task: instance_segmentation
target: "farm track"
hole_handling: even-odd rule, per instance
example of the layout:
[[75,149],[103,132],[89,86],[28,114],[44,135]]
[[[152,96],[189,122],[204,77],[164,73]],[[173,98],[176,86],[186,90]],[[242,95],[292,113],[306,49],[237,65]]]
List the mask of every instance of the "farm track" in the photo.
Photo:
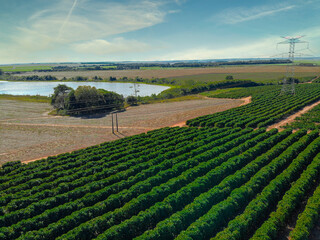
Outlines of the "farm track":
[[309,111],[315,107],[320,104],[320,100],[316,102],[305,107],[301,110],[291,115],[277,123],[274,124],[268,127],[267,130],[274,129],[272,128],[276,128],[280,131],[284,130],[283,129],[282,126],[284,126],[294,121],[295,119],[295,118],[299,117],[303,114]]

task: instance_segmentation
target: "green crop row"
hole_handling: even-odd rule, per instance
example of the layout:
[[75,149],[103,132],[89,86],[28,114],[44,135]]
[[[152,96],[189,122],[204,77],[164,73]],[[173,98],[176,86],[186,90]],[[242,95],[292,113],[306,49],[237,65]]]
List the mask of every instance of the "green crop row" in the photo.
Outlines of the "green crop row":
[[104,158],[108,156],[118,154],[117,157],[125,156],[124,149],[126,149],[126,154],[131,153],[137,152],[141,149],[139,147],[145,148],[148,143],[159,140],[159,141],[164,140],[169,137],[174,136],[178,134],[183,134],[190,130],[186,128],[182,128],[171,131],[166,131],[161,134],[150,135],[147,139],[145,135],[140,135],[140,138],[136,139],[139,142],[132,141],[131,144],[124,143],[120,145],[114,142],[116,146],[109,145],[109,148],[99,147],[91,148],[84,153],[79,155],[79,153],[75,154],[65,154],[55,159],[55,161],[39,168],[33,168],[32,171],[23,171],[27,174],[19,174],[19,177],[12,175],[9,180],[7,176],[6,182],[0,185],[0,190],[4,191],[5,190],[20,184],[25,183],[29,180],[35,179],[37,178],[41,179],[59,171],[69,169],[80,165],[85,163],[78,160],[86,159],[86,161],[94,161],[98,159]]
[[[180,181],[184,178],[190,179],[192,181],[186,185],[176,189],[169,195],[165,194],[159,199],[161,192],[157,189],[153,189],[152,193],[159,195],[157,203],[155,200],[151,205],[149,197],[144,199],[149,205],[143,204],[143,208],[138,207],[135,203],[130,203],[110,214],[107,214],[103,217],[104,221],[107,220],[108,224],[104,224],[103,228],[96,229],[96,232],[102,232],[104,229],[109,229],[99,236],[98,239],[130,239],[140,234],[145,231],[150,227],[154,226],[157,222],[171,215],[171,214],[190,202],[202,192],[217,184],[227,175],[232,173],[238,169],[250,159],[248,158],[243,162],[235,160],[235,156],[240,153],[254,147],[259,141],[264,141],[277,132],[275,131],[261,134],[256,137],[246,141],[244,138],[244,143],[236,147],[231,148],[231,150],[226,152],[211,160],[200,164],[194,169],[190,169],[177,179],[172,179],[167,183],[174,183]],[[77,229],[74,229],[67,239],[79,238],[82,234],[75,234]],[[130,212],[130,218],[126,220],[121,216],[127,216],[129,215],[124,213],[129,210]],[[255,150],[258,152],[264,150],[261,147]],[[164,185],[160,188],[165,189],[167,185]],[[67,236],[61,236],[61,239],[65,239]],[[116,221],[110,219],[117,219]],[[87,224],[86,227],[91,226]]]
[[287,115],[297,111],[309,104],[319,99],[320,89],[320,84],[297,85],[297,95],[290,95],[280,94],[280,86],[276,86],[271,88],[263,86],[255,88],[260,90],[260,92],[253,92],[254,96],[252,98],[253,102],[247,105],[214,114],[204,116],[186,121],[189,126],[214,127],[239,127],[243,128],[248,127],[264,127],[274,123]]
[[[279,232],[290,216],[295,210],[295,209],[303,199],[303,198],[307,193],[307,191],[311,189],[318,177],[320,172],[320,154],[318,154],[312,162],[307,168],[296,182],[292,186],[289,191],[287,191],[282,200],[278,203],[276,211],[271,213],[269,219],[263,223],[261,227],[257,230],[251,239],[255,240],[259,240],[276,239]],[[313,150],[317,152],[317,148],[314,147]]]
[[264,167],[245,184],[231,192],[230,196],[225,200],[215,205],[204,215],[190,225],[187,230],[183,231],[178,235],[177,239],[207,239],[212,236],[214,236],[218,231],[244,208],[261,190],[265,186],[287,166],[290,162],[293,159],[303,150],[307,147],[312,140],[316,138],[316,134],[309,134],[301,139],[290,147],[268,165]]
[[257,197],[247,205],[244,212],[228,223],[228,227],[218,234],[212,239],[217,239],[221,240],[226,239],[248,239],[254,231],[265,219],[272,210],[283,195],[291,186],[291,184],[299,178],[300,174],[308,165],[313,159],[320,149],[320,138],[318,136],[318,132],[312,132],[313,136],[317,136],[318,138],[314,141],[303,151],[292,162],[285,170],[269,183]]
[[[219,138],[219,134],[210,138],[187,145],[180,149],[165,155],[161,155],[145,163],[139,164],[123,172],[119,172],[107,178],[103,178],[98,183],[90,183],[86,185],[81,189],[76,189],[70,192],[32,204],[28,208],[5,215],[4,222],[10,225],[20,219],[23,212],[25,217],[29,217],[28,221],[23,221],[19,224],[13,225],[12,228],[17,235],[17,229],[24,229],[24,226],[28,226],[28,230],[33,225],[40,227],[55,221],[61,217],[65,216],[72,212],[72,211],[79,210],[85,206],[89,206],[103,199],[106,199],[109,195],[128,188],[134,184],[151,176],[156,172],[164,173],[165,171],[160,171],[162,169],[169,168],[180,161],[185,161],[185,157],[191,157],[201,153],[207,151],[213,147],[218,146],[227,142],[236,137],[242,136],[247,130],[235,133],[217,140]],[[81,198],[76,201],[70,202],[71,197],[74,201],[78,195],[79,197],[79,190],[87,192],[86,196],[80,195]],[[153,167],[151,171],[146,171],[144,174],[138,173],[156,164],[156,163],[162,165]],[[137,177],[132,178],[128,181],[121,181],[128,179],[128,177],[136,175],[137,173]],[[35,216],[39,214],[39,209],[47,210],[38,216]],[[30,218],[30,210],[35,217]],[[229,130],[229,134],[237,131]],[[51,210],[47,208],[57,207]],[[164,181],[166,178],[165,173],[164,175]],[[195,145],[199,146],[195,149]],[[20,216],[18,220],[16,216]],[[30,224],[31,221],[34,224]],[[176,158],[171,158],[175,156]]]
[[[152,199],[145,197],[148,196],[155,196],[150,190],[159,185],[161,185],[157,188],[164,189],[161,191],[156,191],[157,198],[153,200],[156,200],[164,196],[165,193],[180,186],[190,180],[190,178],[178,177],[180,174],[189,169],[198,168],[199,160],[207,161],[209,156],[211,155],[206,152],[197,156],[198,154],[189,155],[189,160],[187,156],[178,156],[179,161],[170,169],[164,171],[160,171],[157,175],[154,174],[144,181],[138,183],[129,189],[113,195],[111,195],[107,198],[98,198],[103,202],[99,202],[91,207],[84,208],[73,212],[70,216],[50,225],[46,228],[41,229],[39,232],[31,232],[23,236],[38,239],[38,237],[44,235],[48,238],[53,238],[54,234],[60,234],[67,229],[71,230],[74,226],[76,224],[87,221],[102,214],[103,213],[116,208],[121,207],[128,202],[135,199],[148,199],[148,201],[141,205],[138,205],[144,207],[151,203]],[[220,147],[213,147],[214,151],[210,154],[218,154],[229,144],[230,140],[236,137],[234,133],[225,144]],[[236,138],[238,143],[245,138],[244,133],[237,133],[240,135]],[[250,136],[258,134],[258,132],[253,132]],[[175,177],[181,180],[179,181],[174,181]],[[171,188],[167,181],[171,182],[172,188]],[[200,150],[194,152],[200,153]],[[95,201],[97,198],[96,193],[95,196]],[[211,147],[206,150],[213,149]],[[166,165],[166,162],[161,163]],[[178,160],[170,159],[172,160],[176,161]],[[103,194],[106,191],[102,191]],[[79,205],[76,202],[75,205]]]
[[[102,172],[104,169],[108,169],[111,174],[122,169],[126,166],[128,167],[132,166],[132,160],[135,165],[137,163],[136,158],[143,154],[145,160],[155,157],[160,153],[164,154],[170,151],[173,151],[177,149],[181,146],[185,146],[189,141],[191,144],[194,139],[201,140],[201,137],[205,138],[206,134],[210,134],[214,136],[218,134],[221,137],[227,134],[224,129],[221,131],[197,131],[190,134],[185,134],[182,136],[177,135],[171,138],[167,138],[166,141],[155,141],[154,143],[156,144],[154,148],[147,148],[138,155],[129,153],[123,157],[122,154],[118,160],[118,155],[112,155],[111,159],[105,158],[93,163],[94,165],[89,164],[90,162],[78,168],[73,168],[69,171],[63,170],[56,172],[55,174],[40,182],[38,186],[29,189],[24,191],[20,191],[15,194],[11,194],[3,198],[2,202],[6,202],[7,204],[3,211],[11,211],[25,207],[26,203],[27,204],[44,198],[40,196],[51,197],[66,191],[61,187],[63,183],[73,183],[63,187],[70,191],[76,187],[79,187],[85,183],[83,179],[91,176],[95,174],[95,178],[97,181],[98,176],[97,174]],[[54,188],[54,192],[50,190]],[[45,182],[42,185],[41,182]],[[152,151],[159,150],[156,152]]]
[[310,197],[304,210],[298,217],[295,228],[293,230],[289,235],[291,240],[304,240],[309,238],[312,229],[316,223],[319,219],[320,213],[320,186],[318,186],[314,193],[312,197]]
[[[291,135],[290,131],[286,132],[284,131],[263,142],[260,143],[255,147],[236,157],[241,161],[249,157],[255,158],[254,160],[232,175],[227,177],[218,185],[212,188],[208,191],[195,198],[193,202],[186,206],[182,210],[175,213],[158,224],[154,229],[147,231],[136,239],[148,239],[152,240],[161,239],[174,239],[181,231],[186,229],[189,225],[211,208],[211,206],[221,201],[229,195],[231,191],[245,183],[260,169],[282,153],[287,148],[302,137],[306,133],[301,131]],[[272,148],[267,152],[256,158],[255,150],[264,146],[268,149]],[[287,138],[283,140],[286,136]]]
[[[225,136],[231,133],[239,131],[239,129],[234,130],[229,130],[194,143],[186,144],[181,145],[178,149],[175,148],[156,158],[155,159],[153,154],[151,157],[146,156],[142,156],[139,158],[133,159],[129,164],[134,167],[122,169],[124,171],[118,171],[118,169],[107,168],[89,177],[81,178],[77,181],[70,181],[66,187],[61,187],[61,191],[57,190],[59,195],[52,197],[46,198],[42,201],[36,202],[24,209],[9,213],[4,216],[0,217],[0,223],[4,223],[4,226],[9,226],[20,220],[23,215],[28,216],[32,216],[30,210],[32,210],[33,214],[38,214],[46,210],[51,206],[53,207],[76,199],[83,196],[88,193],[100,190],[106,186],[106,184],[113,184],[125,179],[151,166],[161,162],[165,159],[169,159],[174,156],[179,156],[184,153],[186,153],[195,148],[196,143],[200,147],[205,141],[208,145],[212,146],[221,142],[231,139],[233,135]],[[128,163],[125,162],[119,166],[124,165]],[[215,140],[217,141],[211,143],[211,145],[209,143]],[[241,133],[237,134],[241,136]],[[82,189],[81,186],[85,186]],[[225,138],[218,139],[222,137]]]

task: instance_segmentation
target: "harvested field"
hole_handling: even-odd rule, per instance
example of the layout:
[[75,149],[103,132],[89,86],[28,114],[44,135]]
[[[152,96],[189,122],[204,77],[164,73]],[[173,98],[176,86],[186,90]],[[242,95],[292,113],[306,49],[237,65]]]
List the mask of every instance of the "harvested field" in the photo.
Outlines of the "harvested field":
[[49,105],[44,103],[36,103],[7,100],[0,100],[0,112],[3,113],[0,117],[0,164],[8,161],[19,160],[25,161],[71,151],[108,141],[115,140],[122,137],[137,134],[161,127],[170,126],[184,122],[189,119],[239,106],[243,102],[242,100],[220,99],[205,99],[201,100],[194,100],[179,102],[161,103],[132,107],[118,114],[119,124],[119,133],[112,135],[111,128],[111,115],[92,116],[91,118],[84,118],[53,116],[48,116],[47,113],[51,109]]
[[[119,70],[97,71],[82,71],[44,72],[37,72],[36,75],[42,76],[47,75],[51,75],[55,76],[60,79],[64,77],[69,78],[77,76],[81,76],[91,78],[95,76],[104,78],[108,78],[111,76],[119,78],[123,77],[136,78],[134,77],[151,78],[164,78],[177,77],[197,75],[208,74],[225,74],[248,73],[263,73],[267,74],[274,73],[286,73],[286,66],[280,65],[260,65],[258,66],[231,66],[225,67],[207,68],[167,69],[134,70]],[[298,66],[294,69],[296,73],[308,73],[308,75],[318,75],[315,73],[319,73],[319,67],[306,67]],[[18,74],[18,76],[22,76],[35,75],[35,72],[30,72],[26,73]]]

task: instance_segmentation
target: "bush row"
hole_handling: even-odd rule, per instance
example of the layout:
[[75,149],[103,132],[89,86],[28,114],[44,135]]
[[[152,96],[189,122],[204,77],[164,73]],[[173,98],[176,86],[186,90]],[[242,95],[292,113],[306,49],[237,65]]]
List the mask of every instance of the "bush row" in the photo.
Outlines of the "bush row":
[[[228,227],[218,234],[212,239],[217,239],[221,240],[226,239],[248,239],[254,231],[262,223],[278,202],[286,191],[290,188],[292,183],[298,179],[301,173],[313,159],[320,149],[320,143],[319,138],[314,141],[303,151],[292,162],[285,170],[269,183],[255,199],[249,203],[244,212],[228,223]],[[308,135],[318,136],[318,132],[314,132]]]
[[178,239],[206,239],[213,236],[235,216],[262,190],[264,186],[268,185],[270,181],[282,171],[290,162],[293,159],[299,154],[299,152],[306,148],[311,141],[316,137],[314,133],[301,138],[301,139],[290,147],[268,165],[264,167],[245,184],[239,188],[233,190],[228,198],[214,206],[204,215],[190,225],[186,230],[181,232],[177,238]]

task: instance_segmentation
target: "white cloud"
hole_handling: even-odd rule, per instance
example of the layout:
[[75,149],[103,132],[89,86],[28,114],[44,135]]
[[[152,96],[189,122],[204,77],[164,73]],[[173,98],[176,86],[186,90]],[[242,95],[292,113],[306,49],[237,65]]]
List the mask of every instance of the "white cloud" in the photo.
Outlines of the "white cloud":
[[[83,52],[86,47],[93,49],[92,43],[98,43],[103,46],[105,52],[110,52],[110,45],[107,51],[107,40],[103,44],[100,40],[111,36],[150,27],[164,21],[166,15],[172,13],[168,10],[163,10],[164,1],[148,0],[128,1],[124,3],[105,1],[107,2],[94,2],[87,0],[58,0],[52,2],[50,6],[46,9],[42,9],[34,13],[24,22],[20,26],[16,26],[16,31],[11,36],[11,41],[7,43],[3,43],[1,58],[1,62],[8,63],[12,59],[19,62],[24,61],[29,57],[30,61],[35,61],[36,56],[63,48],[77,49]],[[122,52],[126,47],[120,45],[126,41],[122,39],[118,43],[114,42],[110,43],[114,53],[117,49]],[[132,46],[135,51],[141,51],[143,44],[129,40],[125,42]],[[125,50],[132,51],[131,47]]]
[[73,48],[76,52],[88,54],[102,55],[113,54],[129,53],[136,52],[143,52],[150,49],[150,48],[151,47],[144,43],[134,40],[126,40],[122,38],[117,38],[112,41],[108,41],[101,39],[94,40],[82,43],[74,44]]
[[227,24],[234,24],[238,23],[257,19],[273,15],[280,12],[288,11],[296,7],[295,5],[284,5],[268,6],[264,5],[266,6],[261,6],[250,8],[245,8],[241,7],[229,9],[227,9],[224,11],[215,16],[214,15],[214,19],[219,19],[220,22]]
[[216,49],[212,48],[199,48],[189,49],[179,52],[175,52],[169,55],[166,55],[161,58],[163,60],[183,60],[206,59],[213,59],[236,58],[257,58],[272,57],[279,53],[276,49],[276,43],[281,41],[280,37],[270,37],[268,38],[254,41],[244,45],[228,47]]
[[107,37],[113,35],[149,27],[162,22],[167,13],[160,10],[161,3],[144,0],[137,2],[127,4],[117,3],[93,3],[86,0],[78,1],[69,1],[63,1],[52,9],[48,10],[43,10],[34,14],[29,18],[28,27],[24,27],[24,31],[29,31],[38,33],[50,37],[54,41],[65,43],[84,40]]

